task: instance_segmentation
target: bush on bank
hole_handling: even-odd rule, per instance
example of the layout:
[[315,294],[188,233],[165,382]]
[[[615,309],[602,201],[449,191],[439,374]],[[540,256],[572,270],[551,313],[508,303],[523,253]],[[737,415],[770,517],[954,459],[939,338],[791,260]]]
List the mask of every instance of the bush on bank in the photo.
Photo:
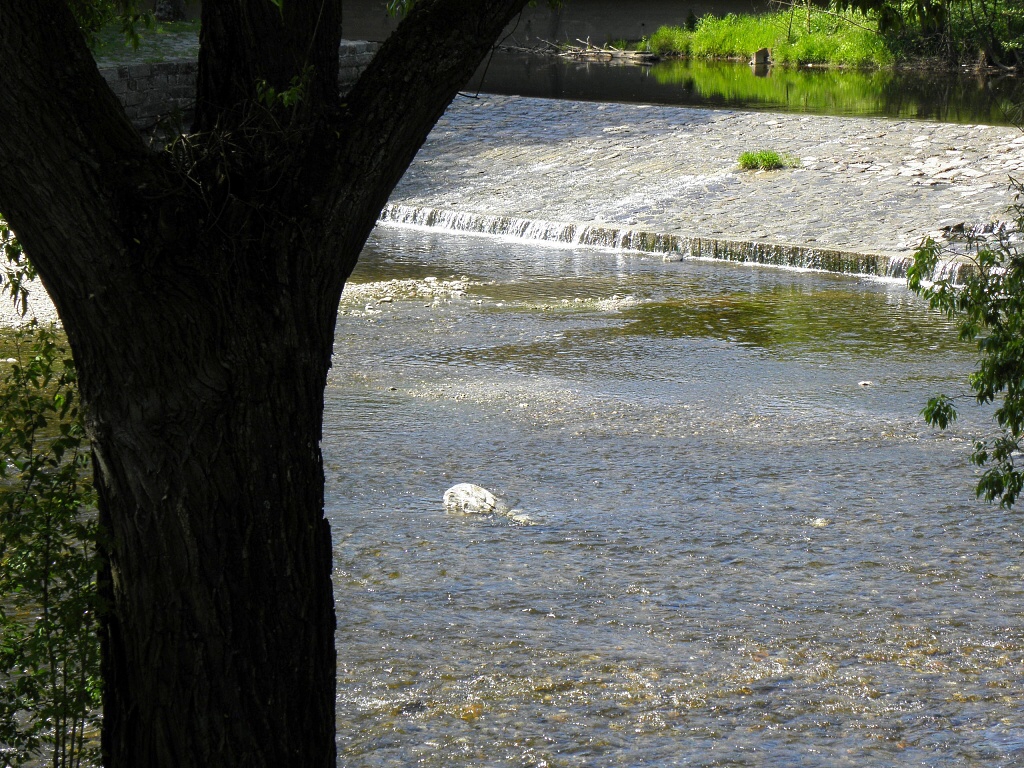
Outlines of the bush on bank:
[[780,12],[758,16],[739,16],[731,14],[721,18],[706,16],[698,20],[693,31],[680,27],[661,27],[645,43],[655,53],[698,58],[749,58],[757,49],[770,48],[775,63],[796,64],[824,64],[854,66],[889,66],[895,58],[873,25],[856,12],[832,14],[801,9],[795,12]]
[[892,2],[888,0],[841,0],[828,9],[810,5],[792,6],[787,10],[756,16],[730,14],[721,18],[708,15],[685,27],[661,27],[641,46],[661,55],[700,58],[747,58],[759,48],[770,48],[775,63],[870,67],[887,67],[899,63],[926,59],[943,63],[1011,67],[1024,67],[1024,0],[995,0],[985,3],[975,0],[916,0],[912,2]]
[[[90,468],[90,454],[77,393],[76,372],[61,331],[32,320],[22,328],[0,330],[0,764],[7,767],[47,765],[56,768],[81,768],[98,764],[98,732],[100,717],[100,660],[97,620],[100,602],[97,589],[97,554],[98,526]],[[25,308],[32,271],[9,227],[0,219],[0,295],[0,301],[14,299],[16,307]]]

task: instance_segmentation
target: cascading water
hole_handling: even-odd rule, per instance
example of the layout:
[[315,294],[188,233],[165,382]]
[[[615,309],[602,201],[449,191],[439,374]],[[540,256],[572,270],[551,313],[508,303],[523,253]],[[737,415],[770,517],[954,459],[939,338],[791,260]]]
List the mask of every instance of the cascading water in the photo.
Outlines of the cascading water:
[[[568,223],[394,204],[387,204],[378,220],[385,225],[425,228],[465,234],[486,235],[524,241],[572,246],[605,248],[657,255],[669,261],[687,258],[729,261],[856,275],[904,279],[913,256],[891,256],[728,238],[690,237],[601,224]],[[959,256],[952,256],[941,265],[943,275],[960,270],[963,259]]]

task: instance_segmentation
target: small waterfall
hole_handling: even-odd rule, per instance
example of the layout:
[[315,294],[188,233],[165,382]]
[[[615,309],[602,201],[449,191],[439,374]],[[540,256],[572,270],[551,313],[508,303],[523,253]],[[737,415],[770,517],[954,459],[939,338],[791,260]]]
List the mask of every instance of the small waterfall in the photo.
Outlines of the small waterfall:
[[848,274],[903,279],[910,259],[879,254],[866,254],[840,250],[722,238],[676,235],[608,225],[587,225],[395,204],[389,203],[378,218],[380,224],[439,229],[461,233],[508,237],[522,240],[612,249],[659,255],[667,260],[696,259],[722,260]]
[[[939,261],[935,270],[930,278],[930,282],[945,279],[950,279],[953,285],[960,285],[964,279],[973,272],[973,263],[960,254],[954,254]],[[886,277],[895,280],[902,281],[906,280],[909,269],[914,259],[913,255],[892,257],[889,261]]]
[[[941,247],[940,259],[929,281],[948,280],[954,285],[962,285],[967,278],[976,273],[976,265],[974,259],[977,249],[985,247],[1010,249],[1020,252],[1024,244],[1017,222],[994,221],[972,227],[961,224],[934,232],[930,235]],[[914,255],[891,256],[885,277],[904,281],[914,260]]]

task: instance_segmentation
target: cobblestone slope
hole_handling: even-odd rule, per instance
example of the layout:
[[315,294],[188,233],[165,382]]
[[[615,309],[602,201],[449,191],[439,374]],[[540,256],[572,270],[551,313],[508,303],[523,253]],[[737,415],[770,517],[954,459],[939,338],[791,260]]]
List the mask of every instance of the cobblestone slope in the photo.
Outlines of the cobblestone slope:
[[[1009,176],[1024,176],[1024,133],[1012,128],[878,119],[736,112],[687,108],[569,102],[487,95],[477,100],[459,98],[439,123],[390,200],[392,205],[585,225],[641,230],[646,233],[906,258],[925,235],[959,224],[974,226],[1006,219],[1011,199]],[[740,171],[737,161],[742,152],[764,147],[799,158],[799,167],[767,172]]]

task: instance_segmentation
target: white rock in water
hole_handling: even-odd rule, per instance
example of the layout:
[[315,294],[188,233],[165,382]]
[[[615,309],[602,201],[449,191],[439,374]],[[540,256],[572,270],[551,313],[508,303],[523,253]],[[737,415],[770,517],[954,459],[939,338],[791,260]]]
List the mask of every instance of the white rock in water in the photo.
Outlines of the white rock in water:
[[460,483],[448,489],[445,493],[443,499],[444,506],[449,513],[460,514],[490,514],[495,512],[498,503],[494,495],[484,488],[470,483]]

